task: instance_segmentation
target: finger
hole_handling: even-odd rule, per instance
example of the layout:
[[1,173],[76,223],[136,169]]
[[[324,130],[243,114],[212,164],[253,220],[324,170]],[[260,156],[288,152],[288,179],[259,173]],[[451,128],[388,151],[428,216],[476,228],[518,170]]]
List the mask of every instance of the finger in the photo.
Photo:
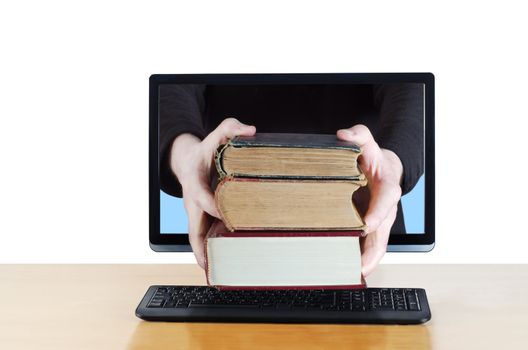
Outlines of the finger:
[[338,139],[345,141],[353,142],[357,144],[358,146],[363,147],[373,144],[377,145],[370,131],[366,126],[361,124],[357,124],[347,129],[342,129],[338,130],[336,134]]
[[388,242],[390,235],[390,230],[395,220],[397,211],[397,207],[395,205],[391,210],[390,215],[382,222],[377,231],[373,232],[364,238],[362,245],[362,275],[365,277],[371,273],[379,263],[386,252]]
[[214,195],[208,186],[208,185],[201,182],[198,187],[195,197],[195,200],[200,209],[204,210],[208,214],[219,219],[221,218],[215,204]]
[[361,148],[362,154],[358,160],[363,171],[368,172],[370,171],[372,167],[376,165],[381,155],[381,150],[379,146],[375,141],[369,129],[361,123],[350,128],[338,130],[336,134],[338,139],[354,143]]
[[188,219],[189,241],[196,259],[200,267],[205,268],[204,243],[204,239],[207,228],[207,218],[204,212],[200,210],[201,209],[192,203],[187,205],[186,206],[187,213]]
[[247,125],[242,123],[234,118],[227,118],[221,122],[219,126],[208,135],[203,141],[204,145],[213,150],[221,144],[225,143],[229,139],[233,138],[236,136],[251,136],[255,134],[256,130],[255,126]]
[[367,211],[364,218],[365,223],[367,227],[365,228],[366,233],[370,233],[376,231],[382,223],[388,217],[392,210],[397,204],[401,196],[401,187],[396,183],[372,179],[369,179],[370,199]]

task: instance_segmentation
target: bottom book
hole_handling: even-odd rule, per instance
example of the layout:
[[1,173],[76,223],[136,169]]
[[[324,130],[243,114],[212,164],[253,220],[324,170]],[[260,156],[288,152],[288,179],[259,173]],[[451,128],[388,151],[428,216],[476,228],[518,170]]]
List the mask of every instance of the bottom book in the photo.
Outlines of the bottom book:
[[366,284],[361,274],[361,254],[359,240],[362,231],[296,231],[292,232],[278,231],[228,231],[222,222],[217,220],[213,223],[206,236],[205,243],[206,271],[207,283],[220,289],[340,289],[365,288]]

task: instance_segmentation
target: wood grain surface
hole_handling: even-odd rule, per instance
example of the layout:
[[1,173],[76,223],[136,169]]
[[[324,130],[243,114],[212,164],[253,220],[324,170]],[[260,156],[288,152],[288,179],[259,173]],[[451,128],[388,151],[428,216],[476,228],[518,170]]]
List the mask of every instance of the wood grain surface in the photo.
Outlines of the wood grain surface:
[[427,291],[433,319],[421,326],[315,325],[181,323],[148,323],[135,317],[134,311],[148,286],[154,284],[182,284],[199,285],[205,283],[204,272],[196,265],[0,265],[0,349],[262,349],[266,348],[309,349],[472,349],[528,349],[528,265],[382,265],[368,278],[369,286],[392,287],[424,287]]

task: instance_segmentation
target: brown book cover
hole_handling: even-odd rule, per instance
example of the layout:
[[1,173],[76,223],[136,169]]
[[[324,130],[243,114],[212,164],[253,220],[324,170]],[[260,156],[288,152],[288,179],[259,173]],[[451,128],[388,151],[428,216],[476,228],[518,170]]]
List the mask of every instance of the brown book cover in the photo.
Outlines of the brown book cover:
[[215,192],[215,203],[224,223],[229,230],[263,230],[336,231],[365,230],[365,225],[363,220],[352,200],[352,196],[356,190],[365,185],[365,181],[331,180],[240,178],[228,176],[223,178],[217,186]]
[[303,179],[325,179],[362,181],[366,178],[357,164],[357,158],[361,153],[361,149],[355,144],[337,139],[335,135],[315,134],[267,133],[258,133],[253,136],[237,136],[218,148],[215,155],[215,164],[220,177],[230,176],[241,177]]

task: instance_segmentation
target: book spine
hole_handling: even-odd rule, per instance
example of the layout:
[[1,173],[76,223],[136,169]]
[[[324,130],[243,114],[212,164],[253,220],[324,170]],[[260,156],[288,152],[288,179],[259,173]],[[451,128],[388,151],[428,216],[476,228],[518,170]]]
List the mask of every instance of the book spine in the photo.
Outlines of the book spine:
[[231,147],[232,146],[231,141],[229,141],[225,144],[220,145],[220,146],[216,149],[214,158],[215,166],[219,175],[220,180],[228,175],[223,167],[223,153],[227,147]]

